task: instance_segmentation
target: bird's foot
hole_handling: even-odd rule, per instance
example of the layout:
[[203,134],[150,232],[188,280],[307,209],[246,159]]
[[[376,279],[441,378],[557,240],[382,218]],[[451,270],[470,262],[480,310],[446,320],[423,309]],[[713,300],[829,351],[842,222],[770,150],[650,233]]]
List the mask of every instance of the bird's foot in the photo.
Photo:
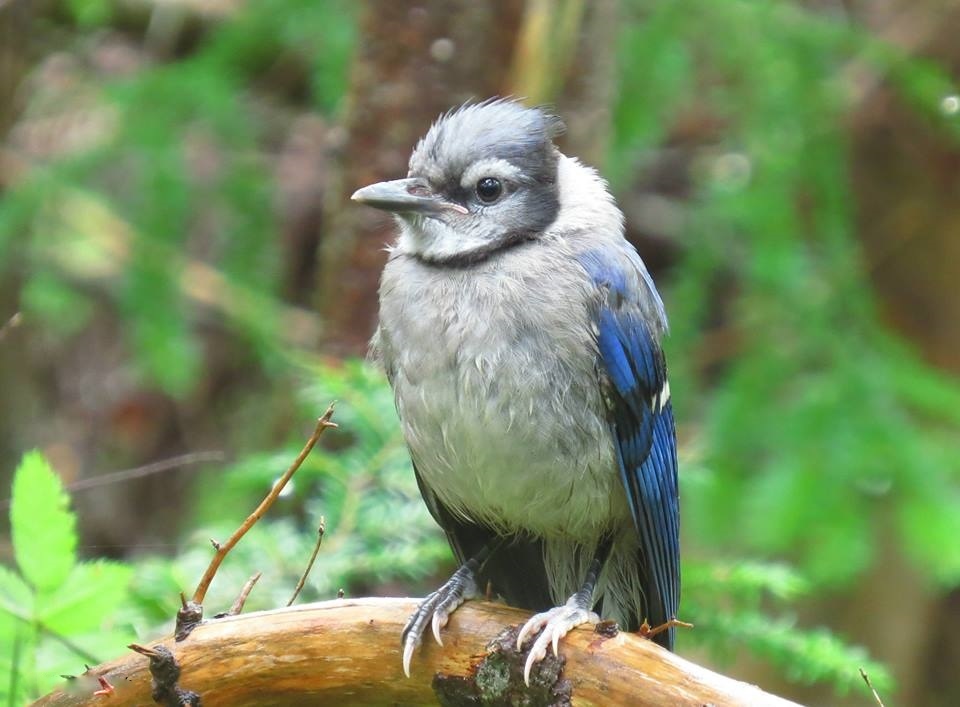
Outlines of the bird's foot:
[[467,563],[459,568],[443,586],[428,595],[409,619],[401,634],[403,649],[402,663],[405,676],[410,677],[410,666],[413,653],[421,643],[428,622],[431,623],[433,634],[438,644],[442,646],[440,631],[447,623],[452,612],[465,601],[479,596],[475,575],[471,564]]
[[530,649],[524,668],[524,681],[529,686],[532,667],[546,656],[547,647],[552,645],[553,653],[557,656],[559,640],[575,627],[587,623],[599,623],[600,617],[590,609],[581,592],[570,597],[566,604],[535,615],[528,620],[518,633],[516,649],[520,650],[526,639],[542,630]]

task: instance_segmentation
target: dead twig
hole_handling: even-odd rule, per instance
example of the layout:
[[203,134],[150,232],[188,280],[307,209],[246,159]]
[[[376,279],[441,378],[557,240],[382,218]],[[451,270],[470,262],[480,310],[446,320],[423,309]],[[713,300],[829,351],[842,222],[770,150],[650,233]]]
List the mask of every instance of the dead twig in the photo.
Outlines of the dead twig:
[[671,628],[677,627],[686,628],[692,628],[695,626],[691,623],[682,621],[675,618],[672,618],[662,624],[651,628],[648,623],[644,621],[638,632],[642,637],[649,639]]
[[[203,463],[223,461],[225,457],[223,452],[212,450],[185,454],[136,467],[89,477],[66,485],[65,489],[72,493],[115,483],[119,483],[174,469]],[[11,498],[0,499],[0,511],[9,507]],[[0,337],[2,337],[2,330],[0,330]]]
[[232,616],[240,614],[247,599],[254,586],[262,576],[262,572],[257,572],[250,577],[244,585],[236,600],[228,611],[221,615],[218,614],[215,618],[221,618],[224,616]]
[[67,485],[66,489],[72,492],[79,491],[115,483],[123,482],[182,467],[206,463],[224,461],[225,457],[223,451],[211,450],[188,453],[136,467],[108,473],[84,479]]
[[310,558],[305,569],[300,578],[290,599],[287,604],[288,607],[292,605],[298,596],[302,589],[312,568],[320,549],[325,531],[325,518],[321,516],[318,528],[318,533],[316,542]]
[[879,707],[885,707],[884,704],[875,688],[873,686],[865,670],[861,667],[859,668],[859,672],[864,681],[871,692],[876,702]]
[[322,433],[328,428],[338,426],[331,421],[335,405],[331,403],[324,414],[319,418],[316,427],[299,454],[290,466],[259,505],[230,537],[218,547],[208,567],[200,581],[192,598],[192,602],[198,605],[202,604],[209,586],[225,557],[230,551],[249,530],[271,507],[287,483],[303,462],[315,445]]

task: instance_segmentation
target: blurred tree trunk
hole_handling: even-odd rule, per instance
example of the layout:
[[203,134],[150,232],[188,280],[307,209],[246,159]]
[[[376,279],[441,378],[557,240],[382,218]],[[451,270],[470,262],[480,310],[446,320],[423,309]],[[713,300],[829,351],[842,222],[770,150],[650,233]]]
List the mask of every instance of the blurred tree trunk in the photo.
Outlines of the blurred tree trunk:
[[[872,277],[890,321],[905,335],[914,341],[932,364],[960,374],[960,299],[957,295],[957,283],[960,279],[960,146],[947,133],[907,104],[888,86],[880,86],[868,96],[857,113],[854,136],[854,188],[858,198],[858,226],[866,248]],[[929,0],[917,4],[909,15],[922,18],[913,23],[911,54],[934,59],[955,77],[960,79],[960,44],[957,40],[957,29],[960,25],[960,2]],[[904,16],[913,3],[901,0],[896,3]],[[900,25],[907,24],[898,13]]]
[[[960,374],[960,298],[956,284],[960,281],[960,147],[944,128],[905,101],[897,89],[879,82],[864,97],[854,115],[852,125],[852,183],[857,205],[857,229],[864,246],[866,263],[886,319],[935,366]],[[940,597],[917,571],[893,536],[880,539],[881,559],[872,576],[865,577],[847,600],[830,607],[840,629],[856,627],[872,654],[889,665],[898,682],[898,693],[887,697],[899,704],[941,706],[960,704],[960,673],[956,671],[960,645],[957,632],[947,630],[960,624],[958,601]],[[933,59],[960,78],[960,42],[956,41],[960,18],[960,3],[956,0],[891,0],[859,8],[860,22],[911,56]]]
[[[0,3],[0,142],[4,138],[17,117],[21,104],[17,97],[19,88],[29,65],[27,40],[30,35],[30,25],[34,10],[32,0],[8,0]],[[6,180],[0,174],[0,187]]]
[[517,0],[478,3],[471,0],[373,0],[365,4],[360,23],[359,49],[352,69],[336,181],[330,185],[325,204],[325,231],[320,252],[318,306],[329,328],[329,343],[351,353],[363,353],[376,320],[378,277],[385,261],[384,247],[393,237],[393,221],[388,215],[353,205],[348,199],[355,189],[374,182],[406,175],[408,157],[416,141],[440,113],[468,99],[497,95],[506,85],[510,58],[523,5]]
[[[20,88],[29,66],[28,43],[31,21],[35,10],[33,0],[13,0],[5,2],[0,0],[0,200],[4,191],[14,180],[19,168],[18,162],[6,149],[6,139],[20,112],[22,105]],[[17,461],[11,450],[24,447],[17,442],[27,438],[29,423],[22,412],[29,409],[36,392],[31,385],[4,386],[0,375],[0,388],[3,392],[0,418],[5,422],[0,428],[0,484],[9,489],[9,477]],[[17,311],[21,284],[19,274],[9,274],[0,281],[0,328],[5,327]],[[20,371],[24,359],[18,356],[17,346],[13,341],[17,338],[9,327],[0,341],[0,371]]]
[[[851,118],[851,180],[856,206],[856,227],[872,282],[886,320],[918,349],[929,362],[947,371],[960,372],[960,210],[960,147],[941,126],[904,100],[902,92],[867,71],[857,77],[856,90],[863,92]],[[857,635],[873,657],[887,664],[897,681],[897,693],[881,696],[890,704],[942,707],[960,704],[960,676],[958,672],[960,609],[958,594],[938,598],[937,591],[905,555],[901,539],[891,530],[878,538],[878,560],[873,569],[843,596],[809,603],[804,609],[807,624],[827,624],[842,635]],[[935,60],[955,77],[960,76],[960,45],[955,34],[960,22],[959,0],[884,0],[850,6],[856,23],[909,56]],[[863,694],[840,699],[821,686],[801,688],[773,680],[767,684],[810,704],[865,705]],[[764,667],[755,666],[746,673],[751,680],[767,673]],[[888,530],[897,525],[891,518]]]
[[616,42],[619,7],[619,0],[595,0],[587,4],[582,0],[529,0],[526,6],[511,69],[509,94],[524,97],[532,104],[553,104],[568,128],[560,141],[562,149],[593,166],[602,167],[606,154],[616,81]]

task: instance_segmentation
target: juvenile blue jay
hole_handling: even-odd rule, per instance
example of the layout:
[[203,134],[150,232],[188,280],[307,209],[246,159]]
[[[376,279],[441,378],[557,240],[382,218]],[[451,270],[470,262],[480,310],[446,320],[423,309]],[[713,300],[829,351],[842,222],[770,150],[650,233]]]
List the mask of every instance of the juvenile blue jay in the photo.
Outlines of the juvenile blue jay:
[[[422,496],[463,566],[419,606],[402,633],[404,671],[409,675],[410,660],[429,623],[439,644],[440,630],[463,600],[479,596],[488,583],[511,605],[538,611],[519,631],[518,648],[542,629],[529,651],[524,677],[573,626],[600,620],[594,609],[633,631],[645,620],[655,627],[676,616],[679,598],[679,519],[675,431],[661,339],[668,327],[662,301],[641,259],[623,235],[623,217],[596,171],[557,151],[552,140],[563,128],[559,119],[511,100],[491,100],[458,108],[438,119],[413,151],[407,178],[365,186],[352,199],[396,214],[400,232],[381,279],[379,327],[371,345],[386,369]],[[672,650],[673,628],[653,639]]]

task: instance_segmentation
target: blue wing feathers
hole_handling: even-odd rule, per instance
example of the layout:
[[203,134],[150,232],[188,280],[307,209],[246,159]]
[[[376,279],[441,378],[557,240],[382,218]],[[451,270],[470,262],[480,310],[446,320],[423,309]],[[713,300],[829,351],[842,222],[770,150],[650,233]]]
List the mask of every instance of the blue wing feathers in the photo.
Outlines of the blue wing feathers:
[[[608,381],[609,416],[621,474],[640,541],[643,585],[647,615],[651,625],[658,625],[677,615],[679,596],[679,514],[675,430],[671,403],[659,398],[666,382],[666,364],[657,336],[666,326],[662,305],[652,283],[635,253],[614,249],[600,249],[581,254],[580,262],[604,296],[597,311],[597,339],[600,369]],[[656,637],[666,647],[673,648],[673,629]]]

